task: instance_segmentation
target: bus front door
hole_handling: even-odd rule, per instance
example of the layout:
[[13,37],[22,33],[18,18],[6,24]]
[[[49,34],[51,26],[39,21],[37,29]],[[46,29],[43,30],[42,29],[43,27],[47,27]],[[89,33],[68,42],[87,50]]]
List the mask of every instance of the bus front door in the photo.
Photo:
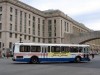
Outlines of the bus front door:
[[49,56],[48,55],[47,47],[42,47],[42,55],[43,61],[48,61],[45,59]]

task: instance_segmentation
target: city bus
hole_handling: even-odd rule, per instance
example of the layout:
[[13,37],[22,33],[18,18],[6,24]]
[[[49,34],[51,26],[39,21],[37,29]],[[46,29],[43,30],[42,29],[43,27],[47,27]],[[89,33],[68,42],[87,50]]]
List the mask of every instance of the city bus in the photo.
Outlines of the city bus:
[[36,63],[52,62],[77,62],[86,61],[90,61],[89,54],[89,45],[85,45],[73,44],[51,44],[35,43],[15,43],[13,46],[13,61],[23,62]]

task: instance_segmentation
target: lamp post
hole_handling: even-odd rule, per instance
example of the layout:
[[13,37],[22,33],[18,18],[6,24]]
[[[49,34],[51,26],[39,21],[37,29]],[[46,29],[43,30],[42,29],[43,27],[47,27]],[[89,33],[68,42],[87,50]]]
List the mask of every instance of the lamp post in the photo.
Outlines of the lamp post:
[[19,42],[22,43],[22,39],[21,36],[23,35],[20,35]]

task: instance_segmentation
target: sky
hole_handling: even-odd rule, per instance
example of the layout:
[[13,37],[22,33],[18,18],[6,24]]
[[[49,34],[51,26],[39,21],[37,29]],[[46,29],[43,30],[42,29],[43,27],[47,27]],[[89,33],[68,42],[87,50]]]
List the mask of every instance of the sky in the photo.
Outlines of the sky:
[[21,1],[33,7],[42,11],[51,9],[56,10],[56,9],[60,10],[65,13],[65,14],[69,16],[75,20],[80,23],[82,23],[87,27],[93,30],[100,30],[100,0],[18,0]]

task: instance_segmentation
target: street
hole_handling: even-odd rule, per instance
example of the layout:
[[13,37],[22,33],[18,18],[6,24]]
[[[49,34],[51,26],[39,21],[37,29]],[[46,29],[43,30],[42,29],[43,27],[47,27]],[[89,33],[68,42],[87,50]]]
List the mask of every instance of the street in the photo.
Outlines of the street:
[[94,59],[93,58],[90,62],[74,63],[49,63],[35,64],[31,64],[23,63],[13,62],[10,57],[9,59],[6,58],[4,59],[0,58],[0,75],[100,75],[100,55],[96,55]]

